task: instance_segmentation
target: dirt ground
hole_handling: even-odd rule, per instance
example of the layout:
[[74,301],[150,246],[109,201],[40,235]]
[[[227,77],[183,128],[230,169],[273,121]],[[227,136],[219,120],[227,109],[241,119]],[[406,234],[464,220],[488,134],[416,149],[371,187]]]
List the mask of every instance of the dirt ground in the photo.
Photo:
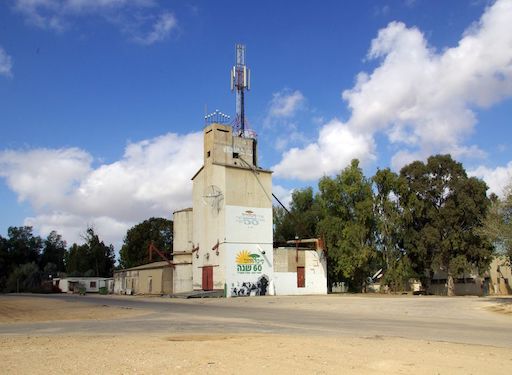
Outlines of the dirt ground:
[[[512,367],[512,350],[507,348],[394,338],[375,336],[363,338],[251,334],[183,334],[179,335],[159,334],[133,334],[103,335],[97,332],[86,334],[60,335],[0,335],[0,361],[3,374],[159,374],[163,373],[184,374],[252,374],[267,373],[290,374],[413,374],[506,374]],[[144,312],[117,308],[56,301],[42,303],[38,298],[17,298],[12,300],[0,298],[0,321],[4,324],[20,324],[63,319],[109,319],[124,318]]]
[[140,315],[145,313],[144,311],[113,307],[105,305],[98,305],[92,306],[88,304],[76,303],[70,303],[62,301],[53,301],[50,303],[46,299],[30,297],[30,298],[0,298],[0,323],[35,322],[70,320],[95,319],[100,320],[126,318]]

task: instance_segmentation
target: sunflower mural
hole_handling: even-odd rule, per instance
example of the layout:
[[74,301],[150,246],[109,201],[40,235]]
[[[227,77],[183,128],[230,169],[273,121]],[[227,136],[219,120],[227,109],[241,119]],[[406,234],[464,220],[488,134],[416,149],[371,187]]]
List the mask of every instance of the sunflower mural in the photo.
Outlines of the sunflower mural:
[[242,250],[237,254],[236,259],[236,263],[239,264],[250,264],[254,263],[254,258],[253,258],[248,250]]

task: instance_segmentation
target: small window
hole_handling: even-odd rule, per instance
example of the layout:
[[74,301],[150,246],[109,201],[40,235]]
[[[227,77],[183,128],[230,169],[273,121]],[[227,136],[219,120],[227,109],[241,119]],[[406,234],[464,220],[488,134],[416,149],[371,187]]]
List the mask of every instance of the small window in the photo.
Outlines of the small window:
[[207,157],[209,158],[211,154],[211,152],[209,151],[207,151]]
[[96,288],[96,282],[95,281],[91,281],[90,284],[90,288]]
[[233,154],[233,158],[238,159],[239,157],[239,153],[234,152]]

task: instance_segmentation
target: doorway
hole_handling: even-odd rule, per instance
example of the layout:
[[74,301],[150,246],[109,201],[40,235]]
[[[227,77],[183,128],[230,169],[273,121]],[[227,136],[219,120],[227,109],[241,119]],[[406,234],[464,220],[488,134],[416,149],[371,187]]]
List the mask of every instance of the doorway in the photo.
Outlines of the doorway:
[[300,288],[304,288],[305,286],[305,267],[297,267],[297,287]]
[[213,266],[204,266],[202,269],[202,289],[206,291],[213,290]]

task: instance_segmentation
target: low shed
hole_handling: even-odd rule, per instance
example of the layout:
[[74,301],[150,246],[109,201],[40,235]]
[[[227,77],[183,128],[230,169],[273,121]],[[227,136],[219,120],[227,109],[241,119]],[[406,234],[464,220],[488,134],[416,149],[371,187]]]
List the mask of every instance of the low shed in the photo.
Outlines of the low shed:
[[274,253],[273,260],[275,295],[282,295],[327,294],[327,267],[326,254],[323,248],[321,241],[317,239],[308,239],[310,240],[290,241],[296,246],[277,247],[273,249]]
[[132,295],[139,294],[156,295],[169,294],[173,293],[173,266],[166,261],[160,261],[126,269],[120,270],[114,272],[114,293],[119,294],[127,294]]

